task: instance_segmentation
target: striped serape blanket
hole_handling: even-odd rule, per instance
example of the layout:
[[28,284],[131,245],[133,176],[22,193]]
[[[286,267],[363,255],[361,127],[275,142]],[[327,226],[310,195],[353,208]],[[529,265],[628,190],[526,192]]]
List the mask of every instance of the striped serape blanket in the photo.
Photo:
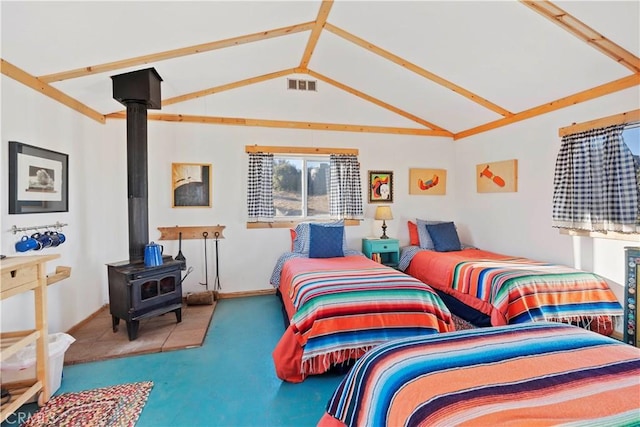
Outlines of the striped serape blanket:
[[458,331],[453,333],[403,339],[385,343],[371,350],[355,364],[333,394],[318,427],[357,426],[484,426],[513,425],[628,426],[640,424],[640,349],[587,330],[557,322],[538,322],[533,323]]
[[407,265],[406,272],[434,288],[451,296],[489,317],[493,326],[543,320],[571,323],[608,335],[613,331],[614,318],[623,315],[623,310],[615,295],[603,278],[595,274],[561,265],[541,262],[519,257],[509,256],[478,249],[466,249],[461,251],[441,252],[428,250],[406,251],[402,255],[407,255],[401,264]]
[[493,325],[501,325],[545,320],[567,322],[590,322],[595,321],[610,325],[614,316],[621,316],[623,311],[615,295],[604,280],[595,274],[578,270],[565,266],[534,261],[523,258],[514,258],[506,260],[475,260],[459,262],[454,269],[452,281],[452,289],[460,293],[466,294],[488,303],[495,309],[491,313]]
[[454,329],[451,314],[438,295],[428,286],[414,278],[394,269],[375,262],[363,256],[315,259],[293,258],[284,265],[280,287],[284,297],[289,298],[295,312],[291,317],[289,327],[273,353],[277,373],[281,379],[294,382],[302,381],[307,375],[326,372],[334,365],[352,359],[356,359],[377,344],[394,339],[450,331]]

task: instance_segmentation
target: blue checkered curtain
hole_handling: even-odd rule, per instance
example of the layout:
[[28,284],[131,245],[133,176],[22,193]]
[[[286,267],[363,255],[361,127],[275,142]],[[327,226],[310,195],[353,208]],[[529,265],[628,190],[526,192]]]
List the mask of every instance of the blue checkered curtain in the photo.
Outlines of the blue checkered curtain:
[[345,219],[363,219],[363,209],[360,170],[360,165],[357,156],[353,155],[344,155],[330,154],[330,215],[332,218]]
[[247,200],[248,222],[273,222],[275,213],[273,198],[273,154],[263,153],[249,153],[249,160],[247,186]]
[[553,212],[553,227],[605,232],[609,231],[626,232],[640,232],[640,200],[639,163],[623,140],[622,133],[625,125],[617,125],[564,136],[556,163],[554,179]]

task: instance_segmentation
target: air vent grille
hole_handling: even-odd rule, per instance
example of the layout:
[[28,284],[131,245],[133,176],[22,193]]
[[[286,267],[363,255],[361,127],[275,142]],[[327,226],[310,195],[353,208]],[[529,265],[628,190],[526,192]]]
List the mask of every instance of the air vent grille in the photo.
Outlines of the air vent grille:
[[287,88],[290,90],[313,91],[317,91],[317,81],[315,80],[290,79],[287,79]]

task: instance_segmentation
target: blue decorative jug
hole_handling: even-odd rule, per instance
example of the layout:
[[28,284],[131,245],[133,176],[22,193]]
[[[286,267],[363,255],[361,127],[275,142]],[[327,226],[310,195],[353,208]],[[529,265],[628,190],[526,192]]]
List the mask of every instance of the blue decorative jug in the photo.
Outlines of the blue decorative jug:
[[163,260],[162,256],[163,250],[163,246],[151,242],[145,246],[144,257],[144,263],[146,267],[159,266],[163,264]]

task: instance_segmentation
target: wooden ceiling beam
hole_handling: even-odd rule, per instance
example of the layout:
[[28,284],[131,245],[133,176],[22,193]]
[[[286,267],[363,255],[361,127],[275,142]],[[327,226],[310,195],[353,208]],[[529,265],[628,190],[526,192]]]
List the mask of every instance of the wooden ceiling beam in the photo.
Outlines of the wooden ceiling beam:
[[307,74],[334,86],[360,98],[413,121],[431,129],[449,133],[449,136],[453,136],[453,133],[445,129],[391,105],[371,96],[357,90],[349,86],[334,80],[324,75],[307,69]]
[[327,22],[325,26],[325,29],[344,39],[349,41],[386,59],[399,65],[404,68],[447,88],[460,95],[465,97],[474,102],[505,117],[513,116],[513,113],[473,93],[410,62],[396,55],[370,43]]
[[92,74],[101,73],[165,60],[205,52],[228,47],[240,45],[272,38],[294,34],[299,32],[312,30],[315,25],[314,21],[290,26],[231,38],[197,45],[160,52],[102,64],[89,66],[72,70],[37,77],[42,81],[49,83],[64,80],[86,76]]
[[454,140],[460,139],[501,127],[547,113],[577,104],[622,90],[640,85],[640,74],[634,74],[572,95],[529,109],[523,111],[513,116],[491,122],[454,134]]
[[162,106],[166,106],[198,98],[249,85],[296,73],[296,69],[292,68],[249,78],[210,88],[162,100]]
[[602,53],[606,55],[635,73],[640,73],[640,58],[608,39],[603,35],[554,4],[547,0],[542,0],[530,1],[520,0],[520,2],[574,35]]
[[[166,106],[187,101],[201,97],[207,96],[233,89],[253,84],[292,74],[298,72],[296,68],[292,68],[249,78],[198,91],[165,99],[161,101],[161,106]],[[123,113],[127,110],[120,110],[110,114],[119,113]]]
[[77,100],[69,96],[45,82],[44,82],[12,64],[0,58],[0,65],[1,73],[27,86],[84,115],[103,124],[106,122],[105,116]]
[[[450,137],[450,133],[436,130],[407,128],[344,124],[309,122],[286,121],[245,118],[219,117],[195,115],[169,114],[148,114],[148,120],[221,125],[241,126],[264,127],[289,129],[335,131],[370,133],[378,133],[402,135],[429,136]],[[118,112],[109,114],[105,117],[117,119],[126,119],[126,113]]]
[[312,30],[299,66],[301,68],[307,68],[314,50],[317,44],[318,40],[327,20],[330,11],[333,4],[333,0],[324,0],[321,5],[314,26]]

